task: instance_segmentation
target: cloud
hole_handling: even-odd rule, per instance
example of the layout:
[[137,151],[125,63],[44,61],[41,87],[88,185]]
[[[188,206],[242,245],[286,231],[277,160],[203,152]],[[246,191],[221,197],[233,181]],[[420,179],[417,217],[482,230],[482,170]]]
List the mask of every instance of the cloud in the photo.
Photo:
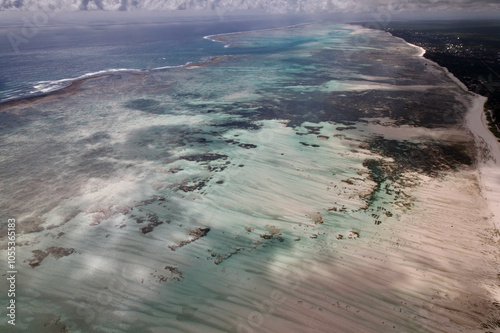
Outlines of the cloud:
[[228,11],[237,10],[259,10],[274,13],[316,13],[320,12],[343,13],[365,13],[383,9],[395,12],[412,11],[462,11],[484,12],[500,10],[500,2],[496,0],[0,0],[0,10],[37,10],[46,9],[67,11],[90,10],[104,10],[109,11],[126,10],[130,11],[139,10],[207,10],[215,11],[220,10]]

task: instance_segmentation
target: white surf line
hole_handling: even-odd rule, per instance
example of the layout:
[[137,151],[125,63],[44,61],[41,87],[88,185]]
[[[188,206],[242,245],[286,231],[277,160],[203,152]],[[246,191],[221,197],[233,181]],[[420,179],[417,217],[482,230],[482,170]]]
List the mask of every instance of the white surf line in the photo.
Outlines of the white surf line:
[[187,67],[194,64],[192,63],[194,62],[189,61],[184,64],[180,65],[176,65],[164,66],[153,68],[149,71],[156,71],[169,69],[182,68]]
[[306,23],[303,23],[287,26],[273,28],[250,30],[233,32],[217,34],[208,35],[203,37],[205,39],[215,42],[220,42],[226,44],[225,47],[229,47],[231,44],[224,41],[223,41],[216,39],[216,37],[225,36],[229,36],[247,33],[264,32],[266,31],[281,30],[289,29],[297,27],[304,26],[316,23],[317,22],[310,22]]
[[107,69],[94,72],[85,73],[77,77],[60,79],[58,80],[38,81],[33,87],[35,90],[30,91],[29,94],[43,93],[47,93],[56,91],[62,89],[66,87],[70,84],[76,81],[108,74],[123,72],[137,73],[144,71],[139,69],[133,69],[121,68],[115,69]]
[[421,47],[411,43],[409,43],[405,41],[407,44],[418,49],[419,50],[419,54],[416,56],[423,57],[425,55],[426,51],[425,49]]
[[[417,49],[419,53],[417,55],[418,57],[422,57],[425,55],[426,51],[425,49],[417,45],[410,43],[404,39],[400,37],[395,36],[389,32],[388,31],[380,30],[378,30],[388,34],[392,37],[398,39],[402,41],[406,44],[412,47]],[[372,30],[371,28],[370,30]]]
[[[429,59],[425,58],[425,60],[433,64],[444,71],[447,76],[461,88],[466,92],[468,91],[468,90],[467,86],[451,73],[448,69]],[[424,48],[408,42],[402,38],[394,36],[388,32],[390,35],[396,38],[401,40],[407,44],[419,50],[418,57],[422,57],[425,55],[426,51]]]

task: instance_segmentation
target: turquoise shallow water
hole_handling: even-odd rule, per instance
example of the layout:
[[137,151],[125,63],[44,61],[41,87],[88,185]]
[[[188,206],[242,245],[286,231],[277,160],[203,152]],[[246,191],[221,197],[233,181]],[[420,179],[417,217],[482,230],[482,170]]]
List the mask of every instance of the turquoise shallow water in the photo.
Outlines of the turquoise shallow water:
[[[42,331],[44,323],[81,332],[276,332],[275,324],[291,331],[305,331],[311,326],[304,317],[293,321],[294,313],[279,317],[268,311],[270,320],[249,321],[256,305],[272,296],[276,307],[293,283],[282,275],[326,263],[341,246],[340,239],[352,241],[360,235],[373,240],[379,224],[399,217],[410,204],[397,177],[406,171],[429,175],[447,167],[446,163],[432,164],[438,153],[454,163],[470,164],[460,147],[447,150],[435,143],[398,144],[393,139],[363,133],[372,122],[429,127],[449,126],[459,121],[466,108],[456,100],[458,90],[448,79],[425,67],[415,48],[384,33],[347,25],[310,24],[278,29],[212,36],[202,42],[219,45],[220,53],[189,66],[137,73],[123,72],[86,81],[72,95],[42,103],[6,109],[1,113],[0,184],[3,191],[0,204],[2,220],[13,216],[20,221],[18,228],[19,301],[19,327],[25,331]],[[409,167],[408,156],[424,155],[417,166]],[[308,286],[313,294],[320,293],[321,287]]]
[[253,16],[221,17],[196,17],[168,15],[163,17],[152,15],[141,18],[140,13],[136,18],[118,15],[79,15],[75,13],[63,15],[54,14],[48,21],[31,30],[25,28],[25,21],[31,19],[30,14],[8,17],[4,17],[5,21],[0,30],[0,101],[38,94],[63,87],[73,79],[98,73],[120,70],[132,70],[145,71],[170,66],[178,66],[190,62],[196,62],[203,58],[222,54],[222,45],[203,39],[205,35],[285,26],[303,22],[308,19],[292,16],[278,16],[270,18],[258,18]]

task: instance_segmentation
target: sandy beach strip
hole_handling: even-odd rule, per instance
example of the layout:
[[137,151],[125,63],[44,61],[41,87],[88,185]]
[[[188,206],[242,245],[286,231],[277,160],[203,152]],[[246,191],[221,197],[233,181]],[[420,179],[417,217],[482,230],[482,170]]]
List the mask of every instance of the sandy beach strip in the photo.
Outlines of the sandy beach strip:
[[[467,94],[472,99],[468,112],[465,117],[465,121],[464,126],[468,128],[472,134],[478,150],[477,153],[478,163],[477,167],[479,172],[480,183],[482,190],[482,194],[486,197],[493,219],[496,229],[500,230],[500,144],[498,139],[491,132],[488,127],[488,123],[484,111],[484,104],[488,101],[486,97],[471,93],[463,82],[462,82],[444,67],[439,65],[433,61],[427,59],[425,60],[433,64],[437,68],[442,69],[445,75],[449,78]],[[407,42],[403,38],[395,37],[402,40],[409,45],[417,48],[422,51],[417,55],[422,58],[426,52],[424,48],[415,45]]]
[[482,193],[486,198],[488,202],[488,206],[492,214],[497,229],[500,229],[500,145],[497,138],[489,131],[487,121],[484,112],[484,104],[488,98],[481,96],[476,96],[472,106],[466,118],[466,124],[474,136],[478,150],[478,166],[480,177],[480,181],[482,188]]
[[[105,208],[131,203],[122,200],[137,189],[152,191],[148,178],[134,180],[135,175],[123,173],[101,185],[100,191],[89,185],[88,196],[76,197],[66,203],[87,209],[61,226],[65,236],[60,239],[52,228],[20,237],[18,241],[28,241],[17,259],[24,268],[19,281],[24,318],[36,317],[30,331],[48,332],[55,319],[45,318],[48,314],[64,322],[74,321],[88,330],[137,332],[147,326],[150,332],[198,332],[325,332],[400,332],[500,332],[500,293],[498,270],[500,258],[498,225],[492,217],[493,204],[500,202],[497,173],[500,150],[495,138],[488,136],[483,110],[484,98],[476,97],[467,116],[467,124],[478,142],[481,159],[478,166],[463,166],[460,170],[443,172],[434,178],[407,172],[409,181],[396,189],[412,204],[402,205],[384,191],[378,202],[365,211],[360,193],[373,186],[362,160],[383,158],[362,148],[362,136],[375,135],[401,140],[424,139],[473,141],[466,129],[398,127],[367,124],[353,130],[339,131],[334,124],[317,124],[319,133],[304,135],[306,127],[297,132],[277,121],[265,121],[266,127],[256,132],[234,130],[221,139],[236,139],[247,144],[256,144],[254,149],[230,149],[234,167],[217,176],[225,181],[203,196],[190,191],[172,199],[172,223],[166,222],[153,233],[144,236],[136,222],[117,213],[90,228],[87,218]],[[50,255],[36,268],[28,267],[32,249],[48,250],[53,243],[75,250],[74,254],[59,258]],[[168,248],[169,242],[186,239],[189,228],[201,226],[212,228],[208,236],[174,251]],[[83,80],[72,86],[33,99],[33,103],[78,93]],[[196,175],[197,169],[193,161],[179,158],[177,166]],[[263,239],[259,234],[281,230],[284,241]],[[212,254],[228,257],[222,263],[213,263]],[[371,213],[383,216],[381,224],[374,224]],[[346,205],[345,212],[330,209]],[[88,202],[95,202],[96,208],[88,209]],[[360,237],[348,237],[357,229]],[[171,275],[177,268],[183,277]]]

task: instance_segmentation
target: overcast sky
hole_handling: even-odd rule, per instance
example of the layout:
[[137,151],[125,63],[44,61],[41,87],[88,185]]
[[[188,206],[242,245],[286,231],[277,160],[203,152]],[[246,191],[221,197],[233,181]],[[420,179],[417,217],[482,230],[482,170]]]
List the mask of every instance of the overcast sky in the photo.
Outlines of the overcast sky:
[[53,10],[73,11],[86,10],[90,11],[99,10],[111,11],[160,10],[205,10],[229,12],[236,10],[256,10],[271,13],[295,13],[300,12],[313,13],[317,12],[344,13],[370,13],[384,11],[388,11],[395,15],[403,13],[431,14],[435,16],[444,15],[459,15],[463,17],[469,16],[486,15],[493,16],[500,13],[500,0],[0,0],[0,10],[16,11]]

